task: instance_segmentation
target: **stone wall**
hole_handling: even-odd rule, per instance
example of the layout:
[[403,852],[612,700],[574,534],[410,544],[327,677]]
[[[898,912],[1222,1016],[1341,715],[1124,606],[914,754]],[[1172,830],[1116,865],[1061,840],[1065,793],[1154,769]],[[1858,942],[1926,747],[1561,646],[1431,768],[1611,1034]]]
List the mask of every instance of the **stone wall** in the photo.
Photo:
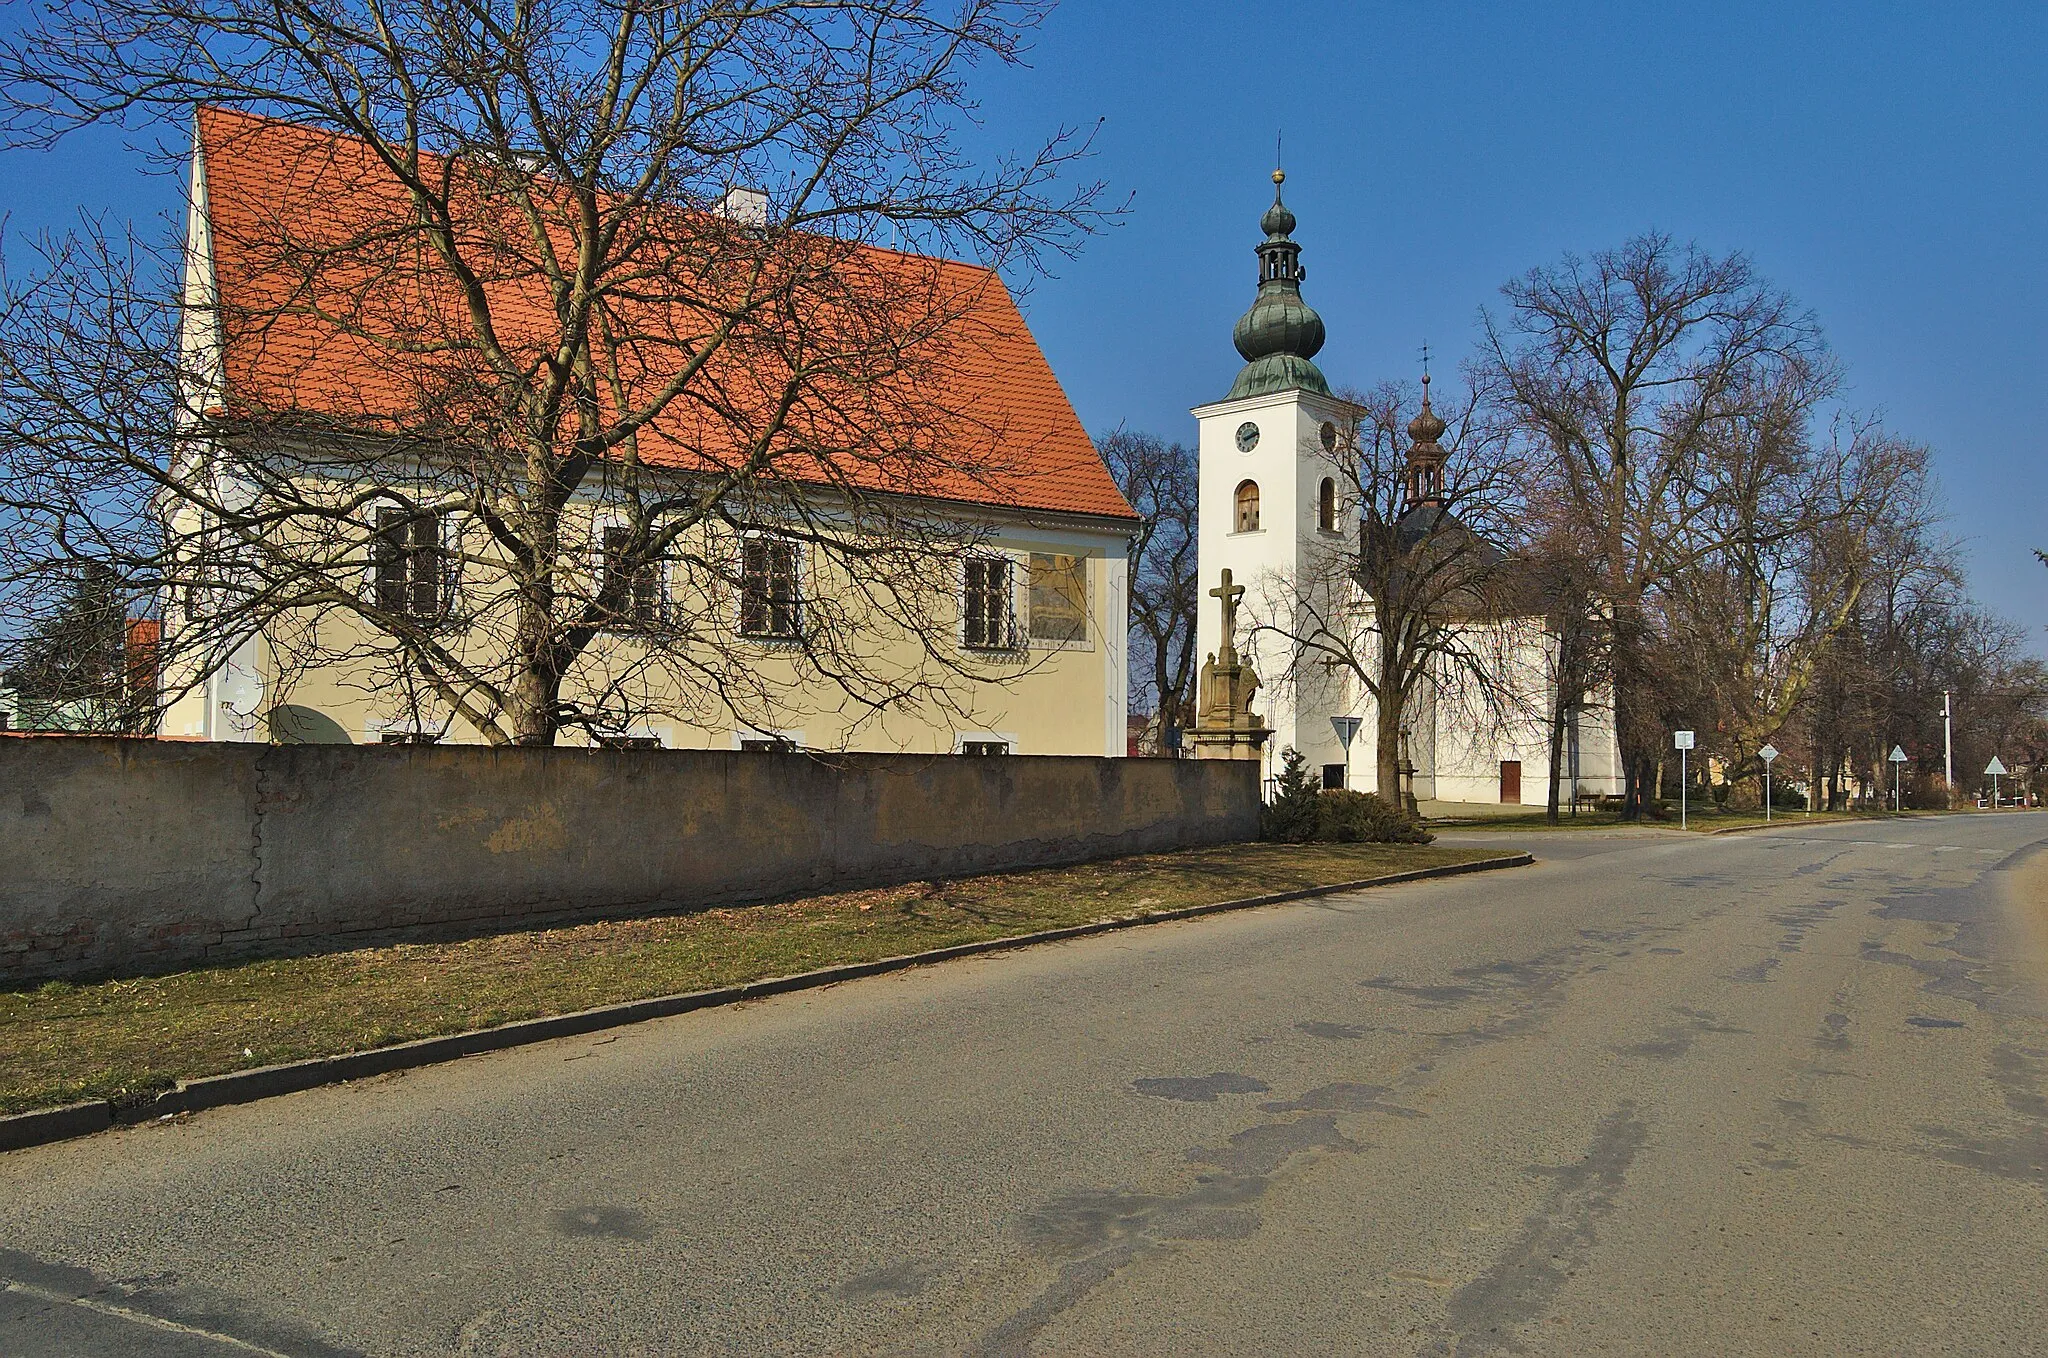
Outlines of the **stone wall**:
[[678,909],[1254,838],[1259,806],[1256,763],[1087,758],[776,754],[752,752],[220,744],[108,738],[0,738],[0,984],[87,974],[148,972],[224,957],[364,943],[366,936],[497,929],[660,909]]

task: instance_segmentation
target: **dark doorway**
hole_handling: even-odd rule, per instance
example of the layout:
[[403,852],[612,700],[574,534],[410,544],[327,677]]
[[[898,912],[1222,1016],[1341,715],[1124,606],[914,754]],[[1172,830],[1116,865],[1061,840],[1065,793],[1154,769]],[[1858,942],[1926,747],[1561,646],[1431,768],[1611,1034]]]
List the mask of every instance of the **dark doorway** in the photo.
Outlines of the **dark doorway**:
[[1520,804],[1522,799],[1521,792],[1521,762],[1517,760],[1499,762],[1500,802],[1504,804]]

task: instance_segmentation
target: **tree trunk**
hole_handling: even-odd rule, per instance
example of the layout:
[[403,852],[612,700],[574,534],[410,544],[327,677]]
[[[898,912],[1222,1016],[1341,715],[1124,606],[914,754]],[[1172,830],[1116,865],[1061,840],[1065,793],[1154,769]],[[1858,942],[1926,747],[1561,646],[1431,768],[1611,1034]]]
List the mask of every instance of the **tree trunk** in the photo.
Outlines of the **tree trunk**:
[[1563,688],[1560,684],[1553,705],[1550,726],[1548,791],[1546,813],[1546,822],[1554,827],[1560,823],[1560,768],[1570,708]]
[[1397,693],[1382,693],[1375,702],[1376,720],[1376,758],[1378,794],[1398,806],[1403,804],[1400,777],[1401,749],[1401,727],[1405,709],[1405,695]]
[[521,668],[507,694],[507,714],[513,729],[513,743],[522,746],[548,747],[554,745],[558,731],[560,680],[540,666],[529,663]]

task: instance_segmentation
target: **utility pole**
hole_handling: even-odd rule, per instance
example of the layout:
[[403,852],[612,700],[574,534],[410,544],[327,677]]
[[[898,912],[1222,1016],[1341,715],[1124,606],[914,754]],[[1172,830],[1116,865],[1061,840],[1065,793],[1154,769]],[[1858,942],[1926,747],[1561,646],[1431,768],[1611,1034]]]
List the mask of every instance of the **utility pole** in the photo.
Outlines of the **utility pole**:
[[1953,786],[1952,747],[1952,696],[1950,691],[1944,690],[1944,706],[1942,715],[1944,720],[1944,776],[1947,805],[1950,810],[1955,809],[1955,798]]

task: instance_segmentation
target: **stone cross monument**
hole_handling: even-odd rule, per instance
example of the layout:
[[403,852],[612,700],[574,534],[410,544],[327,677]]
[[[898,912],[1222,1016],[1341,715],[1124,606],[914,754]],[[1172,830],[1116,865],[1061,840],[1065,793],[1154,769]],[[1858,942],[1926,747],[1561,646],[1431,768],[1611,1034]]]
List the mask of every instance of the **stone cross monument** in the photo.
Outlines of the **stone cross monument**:
[[1199,675],[1196,722],[1188,734],[1194,746],[1196,758],[1257,760],[1270,731],[1250,706],[1260,682],[1252,667],[1242,663],[1234,645],[1236,607],[1246,588],[1233,583],[1231,570],[1224,569],[1219,587],[1207,592],[1221,603],[1222,623],[1219,653],[1208,655]]

